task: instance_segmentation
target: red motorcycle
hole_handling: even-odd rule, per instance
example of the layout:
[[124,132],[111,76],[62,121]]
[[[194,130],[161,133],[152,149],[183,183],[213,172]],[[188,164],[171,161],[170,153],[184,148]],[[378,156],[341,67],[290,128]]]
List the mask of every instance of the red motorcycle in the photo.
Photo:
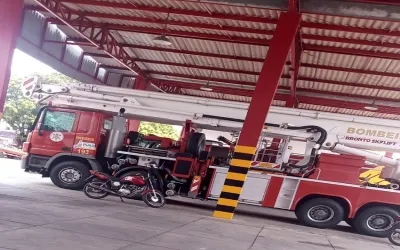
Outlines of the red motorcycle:
[[86,196],[95,199],[101,199],[106,197],[111,194],[121,197],[120,198],[123,203],[123,198],[130,198],[132,199],[140,195],[143,201],[149,206],[155,208],[159,208],[165,205],[166,202],[165,197],[161,191],[155,187],[163,187],[162,179],[158,172],[157,165],[149,163],[146,171],[142,171],[141,174],[118,177],[121,171],[126,171],[126,168],[119,171],[115,171],[112,175],[102,172],[90,170],[91,176],[86,180],[87,182],[84,187],[83,190]]

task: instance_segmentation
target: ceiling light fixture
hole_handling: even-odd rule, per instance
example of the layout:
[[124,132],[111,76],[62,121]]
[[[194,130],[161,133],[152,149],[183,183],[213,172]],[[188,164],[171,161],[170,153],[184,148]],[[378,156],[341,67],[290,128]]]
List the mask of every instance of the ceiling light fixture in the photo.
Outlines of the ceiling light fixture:
[[200,90],[201,90],[205,91],[210,92],[214,90],[209,86],[208,82],[207,84],[201,87]]
[[375,111],[379,110],[379,108],[376,104],[375,106],[375,100],[374,100],[371,105],[368,105],[364,106],[364,110],[365,109],[369,111]]
[[159,35],[161,36],[158,36],[153,39],[153,43],[160,45],[163,45],[168,46],[172,45],[172,43],[169,38],[164,35]]
[[[214,90],[210,87],[210,83],[209,78],[207,82],[207,83],[200,88],[200,90],[201,90],[205,91],[210,92]],[[208,78],[212,77],[211,76],[213,71],[211,70]]]
[[[157,36],[153,39],[153,43],[156,44],[161,45],[168,46],[172,45],[172,43],[170,39],[164,34]],[[167,30],[168,21],[169,17],[169,12],[165,21],[165,25],[164,30]]]

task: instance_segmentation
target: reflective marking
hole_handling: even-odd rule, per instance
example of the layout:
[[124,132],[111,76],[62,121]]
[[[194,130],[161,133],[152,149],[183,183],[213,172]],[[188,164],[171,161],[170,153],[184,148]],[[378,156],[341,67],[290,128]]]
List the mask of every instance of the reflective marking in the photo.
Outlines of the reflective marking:
[[223,205],[227,206],[236,207],[238,203],[238,201],[236,200],[234,200],[221,198],[219,199],[217,204],[219,205]]
[[218,218],[227,219],[232,219],[234,214],[232,213],[225,212],[219,211],[214,211],[213,216]]
[[242,146],[238,145],[236,146],[234,151],[240,153],[252,154],[253,155],[255,153],[256,149],[256,147]]
[[242,190],[242,187],[236,187],[224,185],[222,189],[223,192],[233,193],[236,194],[240,194]]
[[233,159],[232,159],[230,163],[231,166],[237,166],[249,168],[251,165],[251,161],[247,160]]
[[244,181],[246,178],[246,174],[242,174],[238,173],[228,172],[226,176],[226,179],[236,180],[240,181]]

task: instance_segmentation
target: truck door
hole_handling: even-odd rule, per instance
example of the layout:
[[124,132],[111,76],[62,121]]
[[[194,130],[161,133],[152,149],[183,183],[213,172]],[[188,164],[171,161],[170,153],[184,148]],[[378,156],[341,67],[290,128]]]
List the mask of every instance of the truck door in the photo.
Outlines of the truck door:
[[81,111],[80,117],[76,131],[76,135],[75,140],[73,147],[73,153],[76,154],[82,155],[85,157],[91,157],[95,158],[97,152],[97,148],[101,141],[101,131],[103,128],[103,121],[104,119],[102,114],[97,112],[87,111]]
[[47,156],[53,156],[59,153],[72,153],[76,133],[77,125],[81,112],[82,111],[58,108],[47,108],[42,114],[41,122],[38,123],[32,135],[30,152],[31,154]]

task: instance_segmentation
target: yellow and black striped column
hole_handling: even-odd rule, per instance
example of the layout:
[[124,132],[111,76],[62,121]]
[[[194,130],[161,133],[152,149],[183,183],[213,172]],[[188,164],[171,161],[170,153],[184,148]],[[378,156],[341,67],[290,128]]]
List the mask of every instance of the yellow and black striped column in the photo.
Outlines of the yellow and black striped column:
[[233,219],[234,211],[237,206],[239,197],[242,191],[244,183],[246,179],[248,171],[251,165],[251,161],[255,152],[256,148],[254,147],[241,146],[237,145],[234,152],[233,158],[231,161],[229,169],[223,186],[222,191],[218,200],[216,208],[213,215],[215,217],[227,219]]
[[281,13],[273,36],[269,43],[269,49],[255,87],[255,89],[240,134],[231,164],[219,199],[214,214],[215,217],[231,219],[235,209],[250,167],[252,158],[254,154],[260,134],[264,126],[267,114],[274,98],[284,68],[291,48],[294,41],[300,25],[301,14],[295,11],[289,11],[284,13]]

